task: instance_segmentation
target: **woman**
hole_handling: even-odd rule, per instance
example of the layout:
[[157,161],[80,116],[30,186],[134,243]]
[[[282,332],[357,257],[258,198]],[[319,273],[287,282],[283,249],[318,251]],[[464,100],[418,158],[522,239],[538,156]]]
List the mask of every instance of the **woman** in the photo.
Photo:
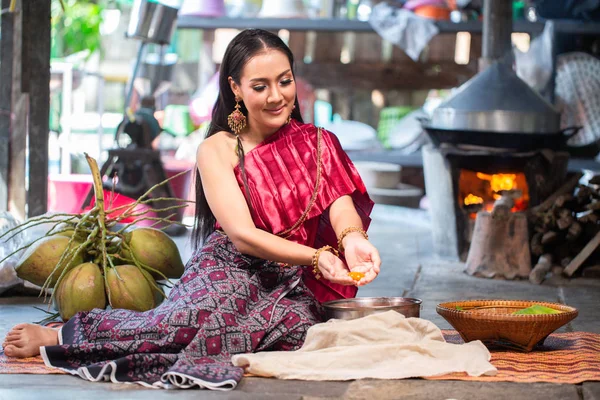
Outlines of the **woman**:
[[[354,296],[358,286],[371,282],[379,272],[380,259],[377,250],[368,242],[366,233],[372,204],[354,167],[332,134],[303,123],[299,112],[293,73],[293,57],[288,47],[275,35],[262,30],[245,30],[228,45],[220,70],[220,92],[206,140],[198,147],[198,162],[195,243],[200,248],[188,263],[184,274],[163,303],[155,309],[143,313],[126,310],[94,310],[77,314],[58,331],[30,324],[17,325],[8,335],[4,346],[6,355],[24,357],[41,353],[47,364],[91,380],[110,379],[115,382],[133,382],[160,387],[234,388],[244,371],[231,365],[232,354],[271,350],[296,350],[302,345],[307,329],[322,320],[320,302]],[[337,253],[339,247],[350,270],[365,274],[357,283],[349,276],[347,267]]]

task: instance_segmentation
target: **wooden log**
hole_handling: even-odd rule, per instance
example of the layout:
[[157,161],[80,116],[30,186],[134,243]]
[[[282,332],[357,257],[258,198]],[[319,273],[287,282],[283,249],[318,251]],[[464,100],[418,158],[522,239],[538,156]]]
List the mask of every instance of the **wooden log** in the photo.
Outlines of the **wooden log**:
[[590,202],[590,198],[592,193],[590,188],[584,185],[578,185],[578,189],[575,196],[579,204],[587,204]]
[[569,264],[565,269],[564,273],[568,276],[571,277],[577,270],[585,261],[596,249],[600,243],[600,232],[594,236]]
[[546,275],[552,267],[552,254],[546,253],[540,257],[537,263],[531,271],[529,275],[529,281],[534,284],[540,284],[544,280]]
[[560,230],[564,230],[570,227],[574,220],[572,216],[568,215],[561,217],[556,221],[557,226]]
[[560,265],[553,265],[551,269],[551,271],[552,275],[558,277],[562,276],[562,275],[564,271],[564,267]]
[[584,175],[581,173],[576,173],[568,179],[562,186],[540,204],[534,207],[531,207],[528,212],[532,214],[536,213],[540,213],[548,210],[554,203],[559,196],[566,194],[571,193],[576,186],[579,180]]
[[570,194],[565,194],[558,196],[553,204],[557,207],[568,207],[568,204],[573,200],[573,196]]
[[494,202],[493,207],[491,213],[493,218],[502,217],[506,217],[510,214],[511,210],[514,206],[514,199],[509,196],[502,196]]
[[582,276],[586,278],[599,279],[600,279],[600,265],[591,265],[593,266],[588,266],[584,268],[582,272]]
[[543,235],[541,232],[537,232],[533,235],[530,246],[531,250],[531,253],[536,256],[540,256],[544,253],[544,248],[541,241]]
[[588,224],[588,223],[592,224],[596,224],[597,223],[599,218],[598,215],[594,214],[593,210],[589,210],[582,213],[578,214],[578,221],[583,224]]
[[588,182],[590,184],[596,185],[600,185],[600,175],[595,175],[595,176],[591,178]]
[[541,240],[542,245],[546,245],[551,244],[557,241],[558,239],[558,233],[553,231],[550,231],[543,234]]
[[581,224],[578,222],[574,222],[569,226],[567,234],[566,239],[570,241],[574,241],[580,237],[583,230]]
[[531,262],[527,219],[525,213],[510,213],[504,218],[493,218],[491,212],[478,212],[466,263],[466,272],[471,275],[489,278],[499,277],[507,279],[528,278],[531,268]]
[[593,211],[597,211],[600,210],[600,202],[593,202],[585,205],[585,209]]

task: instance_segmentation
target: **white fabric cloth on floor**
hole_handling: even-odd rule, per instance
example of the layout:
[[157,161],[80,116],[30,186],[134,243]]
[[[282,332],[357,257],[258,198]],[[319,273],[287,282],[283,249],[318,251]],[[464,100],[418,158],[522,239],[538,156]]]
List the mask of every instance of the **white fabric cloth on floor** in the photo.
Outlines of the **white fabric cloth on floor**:
[[397,379],[433,376],[456,372],[465,372],[471,376],[494,375],[498,370],[489,362],[491,355],[481,341],[474,341],[464,344],[454,344],[446,343],[440,329],[430,321],[418,318],[406,318],[393,310],[353,320],[333,320],[313,326],[309,329],[304,345],[298,351],[288,352],[265,352],[236,355],[232,357],[233,364],[245,368],[246,372],[260,376],[284,379],[313,380],[347,380],[368,378],[383,379]]

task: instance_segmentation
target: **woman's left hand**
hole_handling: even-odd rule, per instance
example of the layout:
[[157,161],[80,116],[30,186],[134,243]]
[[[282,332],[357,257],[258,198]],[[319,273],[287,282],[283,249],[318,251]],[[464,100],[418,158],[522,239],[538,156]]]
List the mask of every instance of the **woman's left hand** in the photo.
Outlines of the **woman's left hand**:
[[381,260],[378,250],[367,240],[361,237],[352,237],[345,241],[344,246],[345,253],[344,254],[347,265],[352,272],[361,272],[365,274],[356,284],[358,286],[362,286],[367,284],[374,280],[380,271]]

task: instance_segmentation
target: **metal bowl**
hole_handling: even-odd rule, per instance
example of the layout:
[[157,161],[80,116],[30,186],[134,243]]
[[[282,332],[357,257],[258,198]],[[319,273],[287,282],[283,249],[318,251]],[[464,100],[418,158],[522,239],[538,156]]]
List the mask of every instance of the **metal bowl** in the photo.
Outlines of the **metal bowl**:
[[333,319],[350,320],[374,314],[393,310],[402,314],[406,317],[419,317],[422,300],[414,298],[394,297],[367,297],[365,298],[354,298],[330,301],[323,304],[326,316],[326,320]]

